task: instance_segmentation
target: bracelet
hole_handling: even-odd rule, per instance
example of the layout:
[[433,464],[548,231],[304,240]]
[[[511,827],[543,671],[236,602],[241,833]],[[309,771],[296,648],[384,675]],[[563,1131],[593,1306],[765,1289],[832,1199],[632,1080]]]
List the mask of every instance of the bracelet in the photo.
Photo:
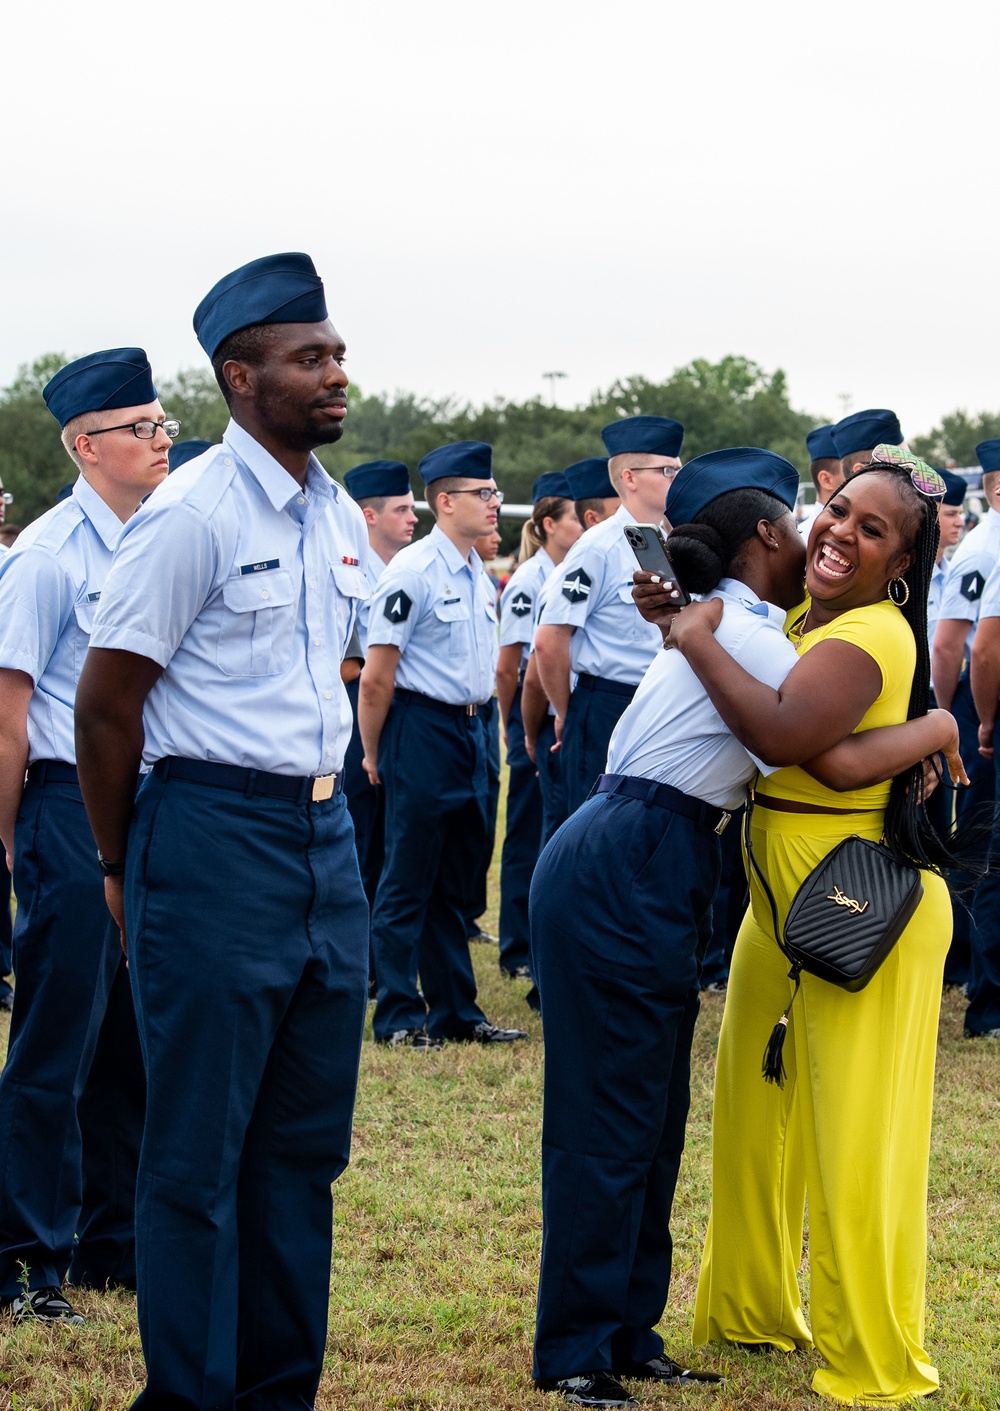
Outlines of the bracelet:
[[112,861],[106,860],[98,848],[97,856],[100,869],[105,877],[112,877],[123,876],[126,870],[126,862],[124,858],[120,860]]

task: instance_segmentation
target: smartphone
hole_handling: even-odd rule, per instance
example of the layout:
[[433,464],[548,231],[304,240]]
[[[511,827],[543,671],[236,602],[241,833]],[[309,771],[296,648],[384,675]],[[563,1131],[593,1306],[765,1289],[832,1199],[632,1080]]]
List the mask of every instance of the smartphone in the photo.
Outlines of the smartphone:
[[678,605],[683,606],[691,601],[690,596],[678,581],[669,557],[666,536],[659,525],[633,523],[624,525],[624,534],[642,570],[651,572],[659,576],[666,591],[676,593]]

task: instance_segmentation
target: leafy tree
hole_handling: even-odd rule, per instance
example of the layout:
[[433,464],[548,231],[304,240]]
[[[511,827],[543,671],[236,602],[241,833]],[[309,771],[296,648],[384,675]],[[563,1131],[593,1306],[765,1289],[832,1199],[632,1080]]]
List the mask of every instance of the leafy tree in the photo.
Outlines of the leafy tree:
[[21,365],[12,383],[0,391],[0,473],[5,489],[12,493],[14,500],[8,511],[8,520],[24,526],[52,506],[61,487],[76,477],[76,471],[61,443],[58,424],[45,406],[41,389],[68,360],[63,354],[49,353],[29,364]]
[[916,455],[940,467],[950,460],[963,467],[974,467],[978,465],[974,447],[981,441],[1000,437],[1000,413],[982,413],[972,417],[963,409],[942,417],[941,425],[923,437],[914,438],[909,444]]
[[179,420],[181,424],[179,440],[205,439],[214,443],[220,441],[229,419],[228,409],[210,368],[180,370],[175,378],[157,383],[159,399],[167,416]]

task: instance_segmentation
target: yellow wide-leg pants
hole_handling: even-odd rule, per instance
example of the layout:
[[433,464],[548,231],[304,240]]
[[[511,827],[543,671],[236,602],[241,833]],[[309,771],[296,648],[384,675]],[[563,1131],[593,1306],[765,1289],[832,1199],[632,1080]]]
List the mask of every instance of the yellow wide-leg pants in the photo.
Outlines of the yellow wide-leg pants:
[[[877,1404],[934,1392],[940,1380],[923,1347],[926,1250],[926,1205],[934,1072],[943,966],[951,935],[952,915],[947,886],[938,876],[923,874],[924,894],[913,918],[883,966],[865,989],[854,994],[806,973],[793,1007],[784,1053],[787,1078],[783,1089],[762,1080],[761,1062],[769,1034],[792,994],[788,962],[775,943],[770,909],[756,878],[735,949],[718,1053],[713,1124],[713,1204],[697,1295],[694,1340],[774,1344],[785,1351],[814,1343],[827,1364],[813,1376],[813,1391],[837,1401]],[[753,819],[753,849],[773,888],[782,925],[790,900],[807,874],[846,833],[844,818],[758,811]],[[796,1275],[801,1259],[805,1197],[809,1198],[810,1330],[803,1317]],[[881,831],[881,814],[851,818],[849,830],[877,840]]]

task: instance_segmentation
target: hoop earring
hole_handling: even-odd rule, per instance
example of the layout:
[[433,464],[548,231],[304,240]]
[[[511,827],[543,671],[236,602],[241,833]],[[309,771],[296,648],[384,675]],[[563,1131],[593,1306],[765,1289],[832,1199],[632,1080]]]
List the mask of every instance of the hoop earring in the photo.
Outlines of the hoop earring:
[[887,589],[890,600],[899,608],[903,608],[910,599],[910,588],[904,577],[897,577],[890,580]]

